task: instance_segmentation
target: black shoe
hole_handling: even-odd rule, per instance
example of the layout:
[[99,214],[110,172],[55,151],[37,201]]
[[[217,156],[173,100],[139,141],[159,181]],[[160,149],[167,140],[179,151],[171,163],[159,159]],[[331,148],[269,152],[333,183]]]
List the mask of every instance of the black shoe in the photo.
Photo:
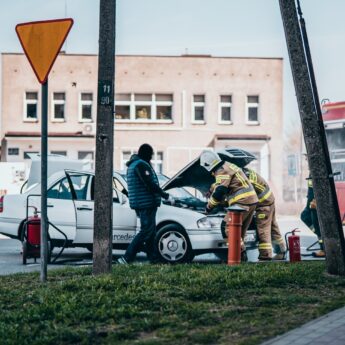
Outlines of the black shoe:
[[248,262],[248,258],[247,253],[245,250],[241,252],[241,262]]

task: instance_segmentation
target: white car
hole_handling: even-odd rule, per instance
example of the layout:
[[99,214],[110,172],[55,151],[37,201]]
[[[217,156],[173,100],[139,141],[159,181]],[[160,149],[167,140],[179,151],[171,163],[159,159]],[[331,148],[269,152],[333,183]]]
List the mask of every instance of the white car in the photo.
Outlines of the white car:
[[[94,176],[93,172],[77,171],[58,171],[48,178],[48,198],[47,202],[49,222],[59,229],[49,226],[49,236],[52,247],[85,247],[92,250],[94,218]],[[163,204],[157,211],[157,232],[156,241],[161,260],[169,262],[190,262],[196,254],[208,252],[215,252],[226,247],[220,228],[223,216],[206,216],[198,211],[183,207],[179,207]],[[6,195],[0,198],[0,233],[23,241],[27,209],[29,205],[28,214],[33,215],[32,205],[40,209],[40,184],[35,184],[21,194],[15,195]],[[126,249],[140,227],[134,210],[130,209],[127,197],[115,187],[122,181],[119,174],[114,174],[113,201],[113,249]],[[178,189],[174,193],[181,193],[188,197],[193,198],[186,190]]]
[[[207,191],[213,181],[211,176],[199,165],[198,160],[194,160],[171,179],[159,174],[158,176],[163,188],[169,192],[176,199],[176,205],[171,205],[164,203],[159,207],[156,218],[157,226],[156,244],[161,261],[174,263],[179,262],[190,262],[196,255],[204,253],[213,253],[224,258],[227,252],[227,246],[224,237],[224,224],[223,220],[224,212],[207,216],[203,213],[205,202],[197,198],[182,187],[189,186],[197,189],[203,193]],[[61,170],[52,174],[48,180],[48,198],[47,202],[48,210],[50,247],[85,247],[92,251],[93,239],[94,213],[94,173],[81,170]],[[33,206],[40,209],[40,184],[36,181],[21,194],[13,195],[6,195],[0,198],[0,233],[10,237],[23,241],[27,216],[33,214]],[[127,187],[125,175],[120,172],[115,172],[113,179],[114,183],[113,194],[113,249],[126,249],[136,233],[141,229],[134,210],[130,209],[128,200],[126,196]],[[232,155],[229,149],[222,157],[239,165],[245,165],[246,160],[238,161],[239,157],[238,153]],[[247,234],[246,246],[256,246],[257,241],[255,229],[250,229]]]

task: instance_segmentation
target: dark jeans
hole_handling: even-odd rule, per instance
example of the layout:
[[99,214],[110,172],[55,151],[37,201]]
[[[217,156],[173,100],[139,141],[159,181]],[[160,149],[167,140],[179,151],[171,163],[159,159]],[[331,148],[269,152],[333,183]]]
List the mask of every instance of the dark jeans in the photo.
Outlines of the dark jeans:
[[307,204],[307,207],[302,211],[301,215],[301,219],[309,228],[313,226],[315,234],[318,236],[320,247],[323,251],[324,246],[322,241],[321,232],[320,228],[316,209],[311,209]]
[[135,258],[136,254],[145,246],[148,257],[152,260],[155,260],[157,255],[154,245],[154,240],[156,232],[156,214],[158,208],[154,207],[149,209],[140,209],[136,210],[137,215],[139,216],[141,224],[141,229],[132,241],[126,251],[124,256],[127,262],[132,262]]

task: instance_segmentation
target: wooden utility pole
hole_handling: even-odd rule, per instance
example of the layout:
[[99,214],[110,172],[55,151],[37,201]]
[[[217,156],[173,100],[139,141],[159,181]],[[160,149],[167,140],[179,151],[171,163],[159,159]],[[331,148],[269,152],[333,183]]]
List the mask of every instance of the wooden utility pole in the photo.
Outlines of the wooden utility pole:
[[113,222],[112,218],[113,188],[113,148],[114,126],[114,87],[115,65],[115,32],[116,10],[116,0],[100,0],[99,52],[98,69],[98,89],[97,112],[96,149],[96,158],[94,191],[95,198],[94,221],[93,258],[93,274],[109,273],[111,269],[112,259],[112,230]]
[[306,35],[305,24],[303,20],[300,27],[295,0],[279,0],[291,66],[297,98],[305,141],[310,171],[313,183],[314,191],[317,203],[317,211],[326,253],[327,272],[331,274],[345,275],[345,243],[335,187],[333,174],[328,149],[319,100],[316,85],[307,36]]

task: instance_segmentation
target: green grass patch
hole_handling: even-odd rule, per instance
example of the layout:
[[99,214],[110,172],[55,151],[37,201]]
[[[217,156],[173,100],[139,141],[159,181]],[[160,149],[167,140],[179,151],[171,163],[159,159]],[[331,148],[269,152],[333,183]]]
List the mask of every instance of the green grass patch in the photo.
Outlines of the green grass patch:
[[325,276],[325,262],[304,262],[292,265],[284,263],[264,264],[246,264],[236,267],[229,267],[225,265],[144,265],[114,266],[112,274],[95,277],[91,276],[91,268],[49,271],[49,283],[40,284],[38,274],[15,275],[0,277],[0,344],[139,344],[143,345],[186,344],[257,344],[266,339],[282,333],[334,309],[345,305],[345,278]]

